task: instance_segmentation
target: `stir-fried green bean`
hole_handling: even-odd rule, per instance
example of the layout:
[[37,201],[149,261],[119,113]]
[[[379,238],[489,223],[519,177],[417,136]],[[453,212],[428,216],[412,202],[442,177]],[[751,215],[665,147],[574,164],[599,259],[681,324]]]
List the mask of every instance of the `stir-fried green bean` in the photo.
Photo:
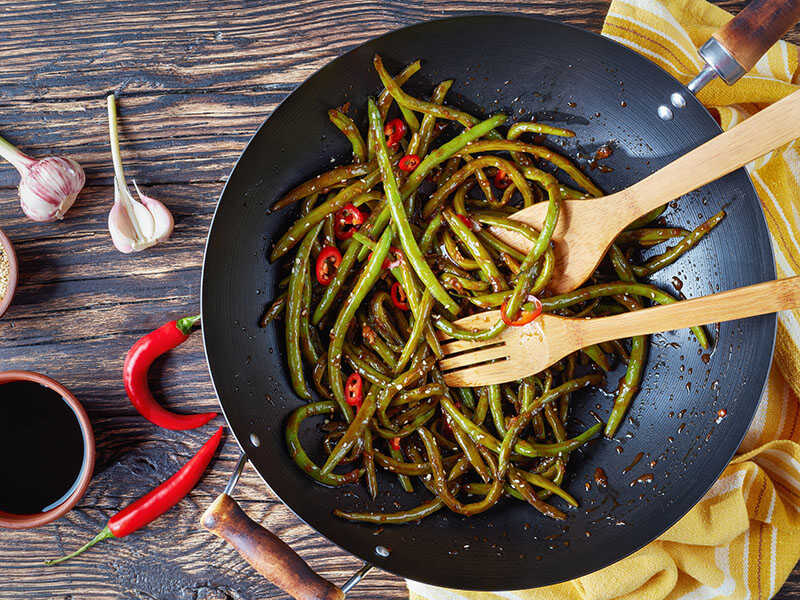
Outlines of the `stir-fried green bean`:
[[[328,117],[351,144],[354,163],[336,167],[298,185],[274,204],[275,209],[296,203],[297,217],[272,249],[270,260],[286,259],[289,274],[276,284],[274,299],[261,317],[261,326],[282,326],[292,384],[299,398],[310,401],[291,412],[284,432],[293,461],[315,481],[332,487],[360,482],[375,499],[383,482],[378,473],[389,474],[407,493],[425,489],[433,497],[412,508],[393,512],[333,510],[341,519],[381,525],[409,523],[446,509],[468,516],[495,509],[503,495],[525,503],[546,517],[561,520],[579,502],[563,488],[571,453],[598,435],[616,436],[644,378],[648,344],[646,335],[583,348],[540,373],[515,382],[472,388],[449,388],[435,363],[443,356],[439,335],[471,340],[490,340],[526,312],[537,309],[574,318],[591,318],[678,300],[658,287],[637,280],[679,260],[725,217],[722,211],[692,231],[653,222],[664,210],[653,211],[620,234],[589,283],[566,294],[548,295],[548,284],[559,275],[551,238],[559,221],[561,200],[603,195],[601,191],[570,159],[550,147],[543,136],[574,137],[575,132],[545,123],[519,122],[502,131],[508,117],[498,114],[483,120],[443,102],[454,81],[441,81],[425,101],[404,91],[402,85],[422,67],[417,60],[392,79],[378,56],[373,63],[386,90],[367,105],[368,127],[364,133],[348,115],[349,104],[329,110]],[[583,388],[600,386],[617,365],[625,366],[606,423],[595,423],[574,436],[569,421],[574,397]],[[321,449],[327,455],[321,467],[314,463],[299,442],[300,425],[309,417],[324,417]],[[540,231],[510,218],[517,209],[544,201],[548,211]],[[457,319],[501,307],[504,317],[481,331],[460,327]],[[528,238],[531,249],[524,254],[495,235],[502,228]],[[676,245],[642,262],[639,252],[675,238]],[[708,348],[708,335],[702,327],[692,329],[700,344]]]

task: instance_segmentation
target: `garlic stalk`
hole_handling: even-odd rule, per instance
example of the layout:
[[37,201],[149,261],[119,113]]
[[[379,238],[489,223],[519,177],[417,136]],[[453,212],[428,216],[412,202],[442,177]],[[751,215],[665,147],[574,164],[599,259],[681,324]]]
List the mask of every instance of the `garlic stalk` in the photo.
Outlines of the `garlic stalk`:
[[37,221],[50,221],[62,218],[72,205],[85,183],[85,174],[80,165],[72,159],[56,156],[49,156],[39,159],[35,159],[25,154],[4,138],[0,137],[0,156],[8,161],[17,169],[21,176],[18,191],[22,210],[31,219]]
[[134,199],[126,183],[120,152],[115,96],[112,94],[107,97],[110,139],[114,172],[114,204],[109,214],[108,221],[109,230],[115,247],[121,252],[129,253],[143,250],[167,239],[172,232],[174,224],[173,216],[163,203],[142,194],[135,182],[134,184],[139,200]]

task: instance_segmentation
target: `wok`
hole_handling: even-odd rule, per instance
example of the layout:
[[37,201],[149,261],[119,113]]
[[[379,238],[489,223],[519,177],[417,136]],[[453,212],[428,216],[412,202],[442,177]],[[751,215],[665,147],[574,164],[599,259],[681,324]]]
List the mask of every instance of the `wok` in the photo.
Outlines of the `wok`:
[[[294,208],[271,213],[268,208],[280,195],[309,176],[348,161],[350,145],[328,121],[326,110],[349,101],[356,110],[356,122],[364,126],[366,98],[382,89],[370,61],[377,51],[392,72],[420,57],[424,68],[405,85],[411,93],[425,98],[441,79],[456,79],[447,101],[481,117],[500,110],[519,118],[553,122],[573,129],[577,135],[561,150],[570,156],[591,157],[600,145],[611,142],[615,153],[604,163],[613,170],[589,174],[608,193],[624,188],[720,132],[715,120],[686,87],[651,62],[609,39],[547,19],[485,14],[426,22],[386,34],[336,59],[307,80],[279,106],[249,142],[222,193],[208,239],[202,281],[203,335],[210,371],[226,419],[248,459],[272,490],[305,522],[349,552],[396,575],[435,585],[477,590],[519,589],[553,584],[600,569],[641,548],[671,526],[703,496],[733,456],[751,421],[770,367],[777,321],[772,315],[723,324],[714,331],[715,349],[705,355],[687,330],[654,336],[643,386],[615,440],[598,439],[571,457],[566,489],[581,502],[564,524],[543,518],[522,502],[505,501],[486,513],[468,519],[444,510],[416,524],[382,529],[332,517],[331,508],[395,510],[419,504],[427,493],[421,485],[415,498],[402,491],[394,476],[383,476],[374,506],[360,484],[331,490],[315,483],[293,464],[283,440],[284,423],[289,413],[303,402],[290,388],[280,326],[258,327],[258,319],[286,268],[266,261],[270,245],[297,216]],[[687,298],[775,278],[768,231],[758,198],[745,171],[741,169],[672,204],[665,216],[670,223],[692,228],[725,206],[729,217],[686,257],[656,275],[654,283],[668,290],[679,280]],[[314,574],[291,549],[250,521],[224,493],[203,517],[203,524],[233,544],[253,565],[297,598],[342,598],[342,591]],[[753,60],[795,21],[797,2],[788,15],[783,3],[754,2],[780,11],[743,46],[735,37],[758,20],[752,10],[721,33],[719,39]],[[589,411],[607,416],[618,374],[610,375],[607,390],[588,390],[573,399],[573,433],[594,421]],[[707,53],[723,76],[735,79],[735,66],[717,46]],[[318,428],[305,426],[300,440],[310,453],[320,447]],[[598,488],[592,480],[598,465],[608,474],[608,488]],[[695,88],[714,75],[706,71]],[[652,472],[652,484],[639,478]]]

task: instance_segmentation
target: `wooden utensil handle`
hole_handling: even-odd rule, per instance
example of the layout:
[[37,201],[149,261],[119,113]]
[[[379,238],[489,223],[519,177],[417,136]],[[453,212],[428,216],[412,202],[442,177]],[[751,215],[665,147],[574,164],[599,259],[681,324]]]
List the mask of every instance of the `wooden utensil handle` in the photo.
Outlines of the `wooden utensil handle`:
[[581,342],[583,346],[621,338],[642,335],[755,316],[800,307],[800,276],[766,282],[707,296],[608,317],[575,321],[581,323]]
[[262,575],[296,600],[342,600],[345,596],[341,589],[315,573],[303,559],[285,543],[272,533],[251,519],[228,494],[221,493],[200,518],[202,526],[232,545],[242,557]]
[[712,36],[727,50],[745,71],[749,71],[774,43],[796,23],[800,20],[800,0],[752,0],[740,12],[719,31]]
[[739,124],[680,157],[646,178],[614,195],[617,205],[612,212],[623,217],[626,225],[648,212],[705,184],[715,180],[778,147],[800,136],[800,91],[796,91]]

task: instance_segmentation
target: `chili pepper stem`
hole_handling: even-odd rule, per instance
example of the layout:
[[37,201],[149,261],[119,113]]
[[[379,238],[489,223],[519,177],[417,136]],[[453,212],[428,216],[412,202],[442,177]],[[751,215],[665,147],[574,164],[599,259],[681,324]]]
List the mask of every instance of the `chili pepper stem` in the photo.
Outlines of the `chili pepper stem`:
[[185,335],[189,335],[194,325],[201,319],[201,315],[194,315],[196,316],[186,317],[176,320],[176,327]]
[[29,167],[37,161],[21,151],[15,146],[0,136],[0,156],[12,164],[21,173],[25,168]]
[[111,538],[115,537],[107,524],[103,530],[98,533],[93,539],[77,550],[71,553],[57,559],[45,560],[44,565],[49,566],[55,565],[81,554],[99,542]]

